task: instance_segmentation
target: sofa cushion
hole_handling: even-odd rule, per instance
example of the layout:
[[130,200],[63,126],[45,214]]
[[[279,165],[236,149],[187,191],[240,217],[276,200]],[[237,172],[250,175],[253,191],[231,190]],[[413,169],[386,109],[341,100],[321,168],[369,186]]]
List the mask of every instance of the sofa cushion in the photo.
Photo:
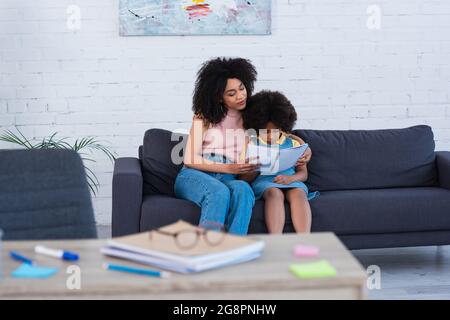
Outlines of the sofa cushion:
[[308,182],[311,190],[345,190],[379,188],[433,186],[437,185],[433,134],[430,126],[420,125],[403,129],[371,130],[350,130],[346,131],[332,130],[295,130],[294,133],[309,143],[313,152],[312,159],[308,165],[309,173]]
[[[161,129],[150,129],[145,132],[142,151],[142,160],[144,184],[144,194],[162,194],[174,196],[174,183],[177,175],[182,166],[182,159],[183,155],[182,151],[186,142],[186,135],[173,133],[169,131]],[[172,160],[172,151],[174,151],[174,157]]]
[[[176,198],[164,195],[149,195],[144,198],[142,205],[142,211],[140,225],[140,230],[143,231],[154,229],[177,221],[181,219],[193,224],[198,224],[202,210],[194,203],[187,200]],[[249,226],[249,233],[267,233],[267,230],[264,218],[264,200],[257,200],[253,209],[251,222]],[[294,232],[290,216],[289,206],[286,202],[286,224],[283,232]]]
[[[375,234],[392,233],[436,231],[443,230],[450,230],[450,206],[450,190],[433,187],[424,187],[420,188],[404,188],[361,190],[350,190],[322,192],[320,197],[310,202],[312,213],[312,232],[333,232],[339,235]],[[142,212],[140,224],[141,231],[157,228],[174,222],[181,219],[197,225],[200,217],[200,208],[192,202],[163,195],[151,195],[144,198],[142,205]],[[253,209],[252,217],[249,228],[249,233],[267,233],[264,217],[264,200],[257,200]],[[284,232],[293,232],[289,205],[285,202],[286,214],[286,220]]]
[[142,204],[140,227],[141,232],[161,227],[175,222],[181,220],[194,224],[198,224],[200,216],[200,208],[194,203],[187,200],[177,198],[165,195],[149,195],[144,197]]
[[358,234],[370,234],[427,231],[450,230],[450,190],[436,187],[421,187],[417,188],[403,188],[360,190],[347,190],[322,192],[319,198],[311,202],[312,216],[312,231],[332,231],[339,235]]

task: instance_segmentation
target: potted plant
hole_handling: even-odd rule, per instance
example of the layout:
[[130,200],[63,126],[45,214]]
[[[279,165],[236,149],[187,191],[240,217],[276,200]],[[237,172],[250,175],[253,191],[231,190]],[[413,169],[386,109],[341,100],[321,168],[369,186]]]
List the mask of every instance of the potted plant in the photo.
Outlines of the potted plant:
[[104,153],[113,163],[116,158],[115,152],[111,151],[94,136],[90,136],[78,138],[71,144],[66,141],[68,137],[56,138],[57,132],[47,137],[45,137],[40,141],[31,140],[25,137],[20,130],[16,127],[18,134],[15,133],[10,130],[5,130],[3,134],[0,135],[0,141],[3,141],[17,144],[27,149],[68,149],[76,151],[80,156],[82,160],[83,160],[89,187],[95,197],[98,190],[99,182],[95,174],[86,164],[86,162],[96,162],[91,156],[95,150]]

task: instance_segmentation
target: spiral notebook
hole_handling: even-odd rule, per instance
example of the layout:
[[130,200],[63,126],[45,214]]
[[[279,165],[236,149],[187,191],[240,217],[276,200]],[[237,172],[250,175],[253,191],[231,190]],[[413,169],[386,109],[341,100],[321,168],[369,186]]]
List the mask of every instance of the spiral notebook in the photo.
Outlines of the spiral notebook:
[[[234,264],[245,262],[258,258],[261,254],[265,245],[263,241],[241,236],[226,234],[218,245],[210,245],[201,237],[196,245],[188,249],[181,248],[176,244],[175,240],[172,236],[152,231],[131,235],[122,237],[114,238],[108,241],[106,246],[100,250],[105,255],[128,260],[157,267],[168,270],[183,273],[199,272]],[[170,233],[174,233],[181,230],[198,229],[198,227],[181,220],[173,224],[161,228],[159,229]]]

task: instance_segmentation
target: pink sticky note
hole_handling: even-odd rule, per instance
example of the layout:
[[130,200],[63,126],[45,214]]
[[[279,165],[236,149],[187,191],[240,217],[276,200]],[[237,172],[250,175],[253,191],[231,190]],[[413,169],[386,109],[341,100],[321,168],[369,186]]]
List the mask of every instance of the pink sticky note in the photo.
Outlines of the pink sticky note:
[[318,256],[319,252],[319,248],[315,246],[307,245],[296,245],[294,248],[293,252],[294,256],[299,257],[314,257]]

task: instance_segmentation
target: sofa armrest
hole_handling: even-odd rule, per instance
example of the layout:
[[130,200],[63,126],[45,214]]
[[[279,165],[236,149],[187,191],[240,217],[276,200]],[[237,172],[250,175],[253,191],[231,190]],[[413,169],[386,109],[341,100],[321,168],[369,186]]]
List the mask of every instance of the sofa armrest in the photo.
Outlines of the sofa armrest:
[[436,161],[440,186],[442,187],[450,190],[450,151],[439,151],[437,152],[436,153]]
[[141,207],[142,203],[143,184],[143,180],[140,161],[136,158],[126,157],[128,158],[120,158],[116,159],[114,167],[112,187],[112,236],[115,237],[139,232],[140,228]]

